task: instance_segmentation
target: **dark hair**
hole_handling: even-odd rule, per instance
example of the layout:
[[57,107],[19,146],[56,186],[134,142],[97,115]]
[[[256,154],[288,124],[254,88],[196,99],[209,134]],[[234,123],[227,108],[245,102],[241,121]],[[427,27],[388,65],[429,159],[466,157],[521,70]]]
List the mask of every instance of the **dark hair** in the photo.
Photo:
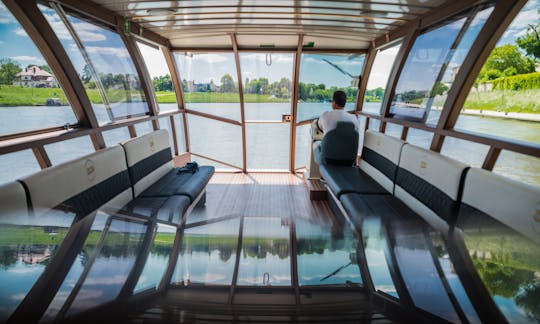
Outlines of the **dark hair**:
[[345,105],[347,100],[347,96],[345,92],[338,90],[339,91],[335,91],[333,95],[333,99],[332,99],[336,104],[339,107],[345,107]]

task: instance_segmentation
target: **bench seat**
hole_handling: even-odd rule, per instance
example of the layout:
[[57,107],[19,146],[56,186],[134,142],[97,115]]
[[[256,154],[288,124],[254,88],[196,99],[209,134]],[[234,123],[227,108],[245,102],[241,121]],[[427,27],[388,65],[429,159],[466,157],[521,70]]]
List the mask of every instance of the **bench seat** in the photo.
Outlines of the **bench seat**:
[[327,184],[335,195],[339,198],[344,194],[350,193],[367,194],[389,194],[389,192],[380,185],[372,178],[359,168],[348,166],[341,166],[326,164],[320,165],[320,171]]
[[175,224],[179,223],[183,215],[187,210],[191,203],[189,196],[179,195],[166,197],[138,197],[133,200],[123,207],[122,212],[132,215],[147,217],[151,217],[155,214],[157,214],[157,219]]
[[198,171],[192,174],[190,173],[177,173],[177,169],[172,169],[153,184],[141,193],[139,197],[166,197],[176,195],[182,195],[187,196],[190,200],[190,202],[194,202],[197,196],[201,193],[212,176],[214,172],[214,167],[210,166],[201,166]]

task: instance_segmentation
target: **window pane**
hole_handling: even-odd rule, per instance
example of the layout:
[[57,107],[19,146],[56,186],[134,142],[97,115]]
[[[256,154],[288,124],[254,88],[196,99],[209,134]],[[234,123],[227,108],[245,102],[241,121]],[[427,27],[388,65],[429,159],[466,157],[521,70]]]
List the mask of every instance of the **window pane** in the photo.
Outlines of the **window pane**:
[[311,223],[299,218],[296,221],[297,254],[298,262],[298,276],[300,285],[346,285],[348,286],[362,283],[356,252],[357,246],[356,240],[349,226],[341,226],[329,223],[325,224]]
[[295,158],[295,169],[308,166],[309,162],[309,150],[311,150],[311,124],[307,125],[304,125],[296,127],[296,135]]
[[60,142],[45,145],[45,149],[50,159],[52,164],[55,165],[75,159],[94,152],[95,150],[91,141],[88,136],[84,136]]
[[[148,106],[141,87],[141,82],[127,50],[119,35],[109,30],[73,16],[67,15],[67,19],[80,40],[83,48],[78,47],[73,37],[69,31],[55,11],[44,6],[39,6],[61,41],[73,64],[80,76],[88,96],[91,101],[99,123],[103,124],[130,116],[144,115],[148,113]],[[104,92],[100,92],[100,84],[102,84]],[[87,53],[87,60],[83,57]]]
[[390,116],[412,120],[423,121],[432,105],[436,94],[443,94],[449,87],[441,82],[441,69],[448,64],[453,52],[451,50],[464,23],[466,22],[466,17],[438,28],[424,33],[417,37],[406,61],[396,87],[395,94],[390,109]]
[[363,104],[362,111],[370,113],[379,114],[384,96],[385,89],[387,85],[388,79],[396,57],[400,49],[401,43],[397,44],[384,50],[378,50],[369,75]]
[[134,125],[136,132],[136,133],[138,137],[148,133],[150,133],[154,131],[152,123],[150,121],[146,121],[144,122],[140,122]]
[[[452,85],[457,74],[463,62],[478,34],[489,16],[493,10],[493,6],[481,11],[474,17],[459,43],[458,47],[453,52],[452,57],[449,63],[446,67],[441,82],[449,89]],[[443,87],[438,89],[437,88],[431,109],[429,109],[426,121],[427,124],[436,125],[439,119],[441,110],[447,98],[448,92]]]
[[246,120],[282,120],[282,114],[290,114],[291,110],[291,83],[293,68],[293,54],[257,53],[241,53],[240,58],[241,68],[244,85],[245,116]]
[[540,16],[538,10],[538,0],[529,0],[500,39],[481,70],[473,87],[470,92],[454,128],[536,143],[540,143],[540,120],[539,116],[540,108],[540,89],[535,81],[539,78],[540,72],[536,72],[535,61],[539,59],[533,52],[529,42],[537,40],[537,36],[529,26],[537,26]]
[[156,48],[137,42],[138,47],[145,62],[145,64],[153,83],[155,95],[157,100],[160,112],[173,111],[178,110],[175,91],[168,66],[163,53],[160,49]]
[[380,120],[378,119],[370,118],[369,121],[369,127],[368,129],[375,131],[379,131],[380,124]]
[[170,256],[173,248],[173,244],[176,234],[176,228],[169,226],[159,224],[155,235],[152,247],[148,255],[145,266],[134,289],[134,293],[136,293],[147,289],[156,288],[159,284],[167,268]]
[[473,142],[462,140],[455,138],[449,137],[445,137],[442,148],[440,153],[454,159],[465,163],[474,167],[481,167],[489,150],[489,146]]
[[[214,159],[228,163],[241,168],[242,166],[242,140],[241,127],[239,126],[189,114],[188,117],[188,125],[191,151]],[[193,157],[192,160],[197,160],[197,157]],[[222,167],[219,164],[215,167]],[[215,164],[213,161],[211,165]]]
[[102,134],[106,143],[107,147],[112,146],[113,146],[119,143],[127,140],[131,138],[130,137],[129,131],[127,127],[121,127],[115,129],[103,132]]
[[32,151],[28,149],[28,150],[21,151],[2,155],[0,155],[0,184],[15,180],[34,173],[39,172],[41,169]]
[[185,141],[184,125],[183,118],[181,114],[176,114],[175,116],[174,114],[174,119],[176,130],[176,134],[178,146],[179,154],[186,152]]
[[289,170],[289,152],[290,124],[278,123],[276,124],[246,124],[247,169],[272,169]]
[[283,222],[280,218],[264,217],[244,217],[244,224],[242,246],[237,282],[238,286],[263,286],[267,285],[278,286],[291,286],[290,254],[290,230],[288,225]]
[[431,145],[433,134],[433,133],[426,131],[413,128],[409,128],[408,134],[407,135],[406,142],[427,149],[429,149]]
[[174,145],[173,134],[171,130],[170,118],[168,117],[164,117],[166,118],[160,118],[159,121],[160,129],[166,129],[169,135],[169,144],[173,157],[175,154],[174,149]]
[[211,54],[201,53],[180,53],[175,55],[177,64],[179,65],[179,73],[182,80],[182,85],[184,96],[184,103],[187,109],[191,109],[235,120],[240,120],[240,101],[238,91],[238,80],[235,61],[233,53],[215,53]]
[[359,79],[361,74],[364,60],[364,55],[356,54],[302,54],[300,66],[300,72],[298,112],[297,122],[318,117],[323,112],[331,109],[330,101],[331,103],[333,93],[337,90],[345,91],[347,95],[347,103],[345,110],[354,110],[357,96]]
[[102,248],[97,253],[95,260],[86,264],[86,267],[91,267],[71,306],[68,311],[67,316],[71,316],[94,307],[115,299],[120,291],[126,280],[140,251],[146,229],[145,225],[117,220],[112,220],[105,238]]
[[0,135],[78,123],[63,91],[44,58],[21,26],[4,5],[0,2],[0,107]]
[[240,218],[230,220],[186,229],[183,236],[182,247],[175,271],[172,281],[173,283],[187,285],[194,283],[209,285],[231,285],[234,272],[237,251],[238,238]]
[[401,134],[403,129],[403,126],[396,124],[391,123],[387,123],[386,125],[385,134],[388,135],[398,138],[401,138]]
[[540,187],[540,158],[503,150],[498,158],[493,171],[510,178],[538,187]]

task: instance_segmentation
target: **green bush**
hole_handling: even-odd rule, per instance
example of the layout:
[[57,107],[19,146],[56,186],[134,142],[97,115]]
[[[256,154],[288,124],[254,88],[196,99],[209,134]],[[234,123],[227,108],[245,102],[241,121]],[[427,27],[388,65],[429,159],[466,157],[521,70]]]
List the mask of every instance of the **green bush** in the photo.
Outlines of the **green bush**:
[[540,73],[538,72],[531,73],[518,75],[503,78],[499,78],[492,81],[493,90],[522,90],[535,89],[540,88]]

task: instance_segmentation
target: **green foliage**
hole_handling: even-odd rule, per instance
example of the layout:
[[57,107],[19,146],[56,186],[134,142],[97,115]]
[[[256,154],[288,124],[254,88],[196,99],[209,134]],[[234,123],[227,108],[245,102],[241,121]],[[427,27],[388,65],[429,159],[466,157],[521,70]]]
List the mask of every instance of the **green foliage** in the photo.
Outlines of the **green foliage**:
[[[516,41],[517,45],[525,51],[527,55],[535,59],[540,59],[540,22],[535,25],[529,25],[527,32],[524,36],[519,37]],[[540,14],[540,9],[538,11]]]
[[534,72],[534,73],[515,75],[510,77],[502,78],[497,79],[492,81],[492,85],[494,90],[517,90],[536,89],[540,88],[540,72]]
[[0,59],[0,85],[12,85],[14,80],[15,80],[15,75],[21,71],[21,69],[16,61],[13,60],[9,58],[4,58]]
[[154,77],[152,81],[155,91],[173,91],[173,84],[170,75],[166,75],[157,77]]
[[[519,49],[516,45],[507,44],[495,48],[486,61],[479,75],[479,81],[493,80],[503,75],[504,71],[514,72],[514,70],[506,70],[511,68],[515,69],[515,73],[520,74],[534,72],[535,68],[535,63],[533,59],[526,57],[524,57]],[[499,71],[499,75],[495,77],[496,74],[493,70]]]
[[484,110],[510,112],[531,113],[540,114],[540,101],[537,100],[540,98],[540,88],[535,89],[523,90],[498,90],[481,92],[473,91],[470,92],[463,108],[470,110]]
[[221,84],[220,89],[219,87],[220,92],[224,93],[233,92],[237,91],[237,88],[235,84],[234,80],[230,74],[226,74],[221,77]]
[[439,81],[437,82],[436,82],[430,94],[430,97],[434,97],[437,95],[442,95],[449,89],[447,85]]

